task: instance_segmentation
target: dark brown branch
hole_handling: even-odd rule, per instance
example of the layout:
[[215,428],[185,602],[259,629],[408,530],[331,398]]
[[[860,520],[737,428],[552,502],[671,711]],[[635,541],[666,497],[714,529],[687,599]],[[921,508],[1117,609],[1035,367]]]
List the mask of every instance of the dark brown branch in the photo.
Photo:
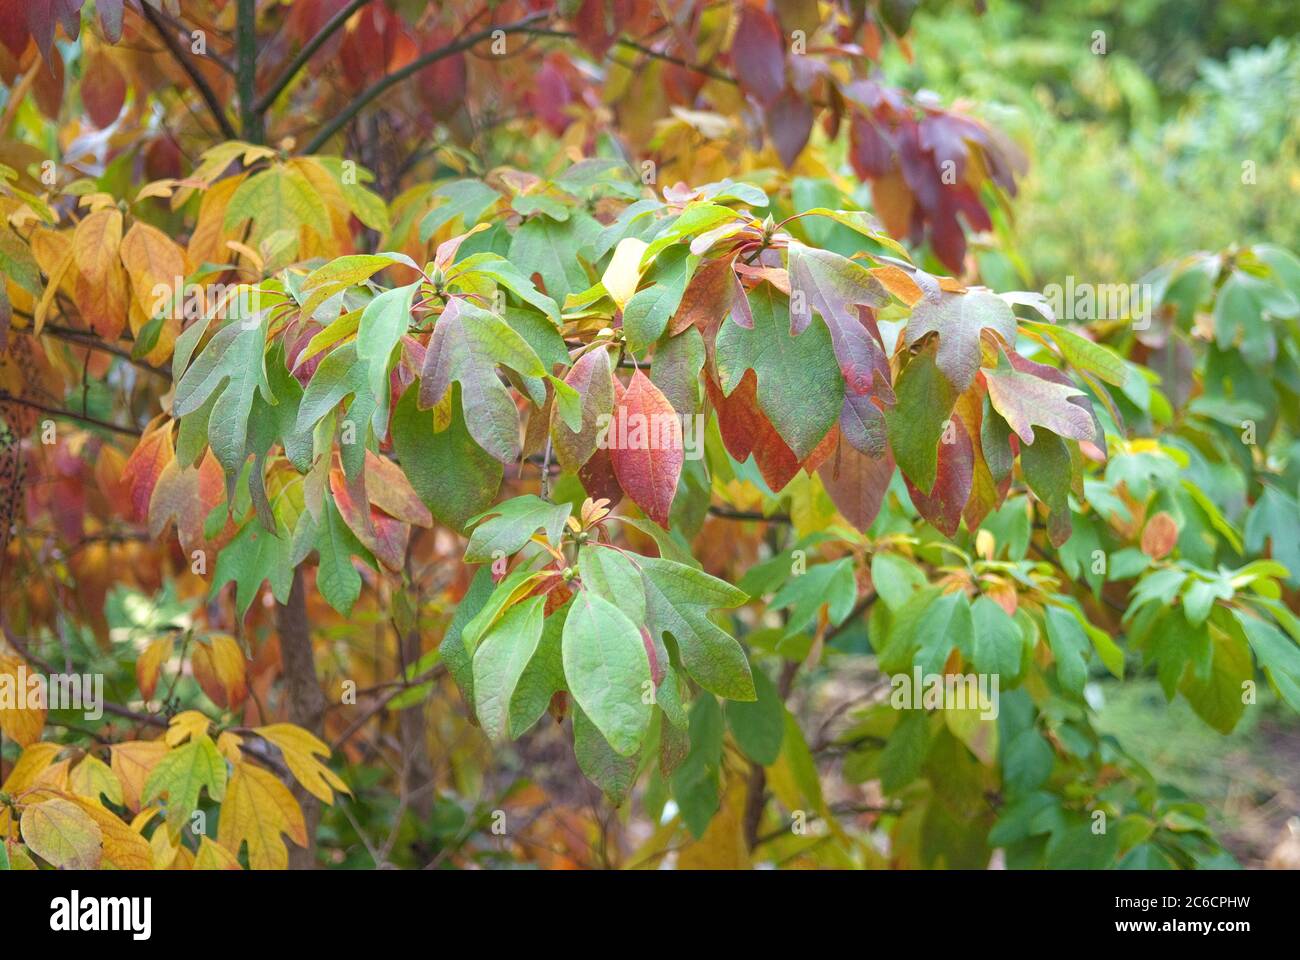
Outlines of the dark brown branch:
[[[737,84],[736,79],[723,71],[706,65],[695,64],[681,58],[662,52],[625,38],[621,38],[614,42],[616,46],[632,50],[645,55],[730,84]],[[525,31],[532,35],[566,39],[576,39],[576,35],[573,31],[545,28],[536,28]]]
[[195,66],[186,56],[183,49],[169,29],[149,3],[145,2],[140,5],[141,12],[157,32],[173,58],[189,77],[213,116],[225,138],[233,140],[238,138],[237,132],[225,113],[218,98],[212,88]]
[[114,355],[151,374],[170,380],[172,375],[168,370],[154,366],[132,355],[130,351],[103,340],[92,332],[48,323],[42,327],[42,333],[85,348]]
[[324,45],[333,34],[339,30],[354,13],[372,1],[370,0],[353,0],[341,9],[322,27],[320,31],[305,44],[271,85],[264,95],[256,101],[255,110],[259,113],[265,113],[284,90],[288,87],[314,54]]
[[5,391],[0,391],[0,403],[12,403],[52,415],[66,418],[127,436],[138,437],[142,436],[142,431],[138,429],[119,425],[72,411],[13,396]]
[[712,516],[723,519],[788,524],[792,522],[789,514],[776,513],[768,515],[758,511],[743,511],[714,505],[710,505],[708,513]]
[[549,15],[544,11],[539,11],[511,24],[503,26],[490,26],[463,39],[447,45],[418,58],[399,70],[387,75],[357,96],[349,106],[328,122],[306,146],[303,153],[311,154],[316,152],[336,133],[353,120],[363,108],[390,88],[423,69],[440,60],[471,48],[498,33],[505,35],[527,32],[532,25]]

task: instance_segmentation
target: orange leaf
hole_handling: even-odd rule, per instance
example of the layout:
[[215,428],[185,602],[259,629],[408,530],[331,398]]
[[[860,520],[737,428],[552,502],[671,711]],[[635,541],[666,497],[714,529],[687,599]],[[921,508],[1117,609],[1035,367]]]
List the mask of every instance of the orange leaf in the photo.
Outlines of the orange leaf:
[[1142,552],[1154,559],[1160,559],[1168,555],[1173,549],[1177,542],[1179,530],[1174,519],[1168,512],[1160,511],[1150,518],[1142,534],[1140,544]]
[[171,431],[171,421],[163,418],[151,429],[147,429],[122,470],[122,480],[126,487],[130,519],[142,523],[149,515],[149,508],[153,493],[161,475],[168,464],[174,461],[174,449]]

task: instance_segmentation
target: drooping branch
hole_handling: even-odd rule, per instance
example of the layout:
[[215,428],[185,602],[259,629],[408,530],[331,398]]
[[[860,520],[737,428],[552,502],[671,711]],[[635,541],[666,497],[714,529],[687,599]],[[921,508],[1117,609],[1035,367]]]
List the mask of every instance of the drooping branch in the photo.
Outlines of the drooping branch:
[[527,33],[530,27],[549,15],[546,11],[540,11],[505,26],[490,26],[420,57],[399,70],[387,75],[357,96],[350,105],[322,127],[315,137],[305,147],[304,152],[309,154],[317,152],[336,133],[352,121],[362,109],[390,88],[427,67],[443,59],[469,49],[486,40],[501,35]]
[[147,2],[140,5],[141,12],[154,28],[173,58],[189,77],[216,121],[224,137],[228,139],[237,139],[238,135],[222,107],[220,102],[211,86],[185,54],[183,49],[170,30]]

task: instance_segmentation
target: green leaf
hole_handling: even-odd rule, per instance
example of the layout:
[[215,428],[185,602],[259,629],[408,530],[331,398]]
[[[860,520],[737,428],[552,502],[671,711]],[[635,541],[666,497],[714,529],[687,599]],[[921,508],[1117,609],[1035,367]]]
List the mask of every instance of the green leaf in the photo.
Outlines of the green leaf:
[[681,812],[683,821],[697,838],[703,835],[720,804],[720,783],[724,735],[724,721],[722,712],[715,698],[707,694],[699,696],[692,706],[689,717],[690,751],[686,759],[672,775],[671,784],[673,795]]
[[471,581],[468,589],[458,605],[438,650],[468,707],[473,710],[475,706],[473,683],[472,655],[465,645],[463,634],[465,629],[482,610],[496,589],[490,567],[485,566],[478,570]]
[[1061,438],[1047,430],[1039,430],[1033,445],[1022,445],[1020,451],[1021,466],[1030,489],[1049,510],[1048,533],[1051,544],[1058,547],[1068,539],[1072,528],[1068,499],[1072,477],[1072,468],[1069,448]]
[[598,728],[579,707],[574,707],[573,715],[574,751],[580,768],[584,775],[599,787],[614,807],[622,806],[634,785],[639,764],[637,758],[622,755],[614,749]]
[[1035,321],[1021,321],[1025,327],[1053,340],[1059,348],[1064,359],[1074,367],[1093,373],[1101,379],[1116,386],[1123,386],[1127,380],[1128,371],[1123,359],[1107,347],[1089,340],[1066,327]]
[[912,357],[899,376],[895,385],[896,403],[885,411],[885,419],[891,448],[898,466],[923,494],[929,494],[935,483],[938,459],[938,444],[956,402],[957,392],[935,364],[935,347],[931,346]]
[[465,561],[473,563],[492,561],[499,550],[505,556],[513,555],[526,544],[537,530],[543,529],[551,546],[559,546],[566,521],[572,509],[571,503],[554,504],[530,494],[507,500],[470,519],[466,525],[474,527],[465,554]]
[[519,681],[536,650],[542,634],[545,596],[536,596],[519,603],[510,608],[480,640],[473,654],[473,684],[476,712],[482,729],[494,743],[505,739],[510,730],[510,706]]
[[463,218],[463,230],[472,227],[480,220],[487,209],[501,197],[496,191],[477,180],[465,179],[448,183],[433,191],[432,196],[444,201],[424,216],[419,225],[420,242],[425,243],[446,223],[457,217]]
[[495,253],[477,253],[455,265],[453,278],[448,281],[461,286],[473,280],[475,275],[490,279],[541,311],[558,327],[560,322],[560,311],[554,299],[539,292],[531,280],[508,260]]
[[442,432],[435,432],[433,412],[419,409],[416,389],[409,389],[403,394],[393,412],[391,427],[393,446],[403,470],[415,491],[439,521],[460,531],[470,518],[481,514],[491,503],[499,489],[503,474],[501,463],[480,448],[468,432],[461,407],[459,391],[457,386],[451,400],[451,422]]
[[1271,624],[1240,610],[1234,610],[1233,615],[1242,628],[1257,659],[1284,700],[1294,710],[1300,711],[1300,647]]
[[938,300],[926,299],[916,304],[905,329],[905,344],[911,348],[928,334],[937,333],[939,341],[935,364],[958,394],[972,384],[980,365],[982,330],[989,329],[999,335],[1008,348],[1014,347],[1017,334],[1017,322],[1010,305],[1000,297],[985,290],[973,290],[963,293],[941,293]]
[[823,323],[812,323],[800,336],[790,336],[787,300],[766,282],[748,294],[754,327],[747,329],[734,322],[724,324],[716,339],[716,362],[723,393],[729,395],[737,388],[747,369],[754,369],[758,380],[758,405],[799,460],[805,460],[838,420],[844,400],[844,384],[827,326]]
[[166,795],[166,820],[173,833],[178,833],[198,807],[201,789],[206,788],[210,799],[220,801],[224,798],[228,765],[209,736],[205,733],[190,737],[189,741],[168,751],[153,768],[145,782],[141,796],[143,804],[151,805]]
[[850,613],[857,598],[857,588],[851,558],[842,558],[831,563],[817,564],[807,568],[806,572],[790,577],[774,596],[769,605],[770,610],[790,609],[786,624],[786,632],[788,636],[802,631],[814,622],[821,608],[826,605],[832,625],[840,625]]
[[513,235],[509,251],[510,263],[526,266],[527,272],[540,274],[548,296],[562,305],[571,294],[582,292],[590,287],[591,281],[579,257],[579,251],[600,232],[600,224],[587,214],[579,212],[560,222],[548,216],[536,216],[524,222]]
[[973,663],[977,672],[1001,677],[1004,683],[1019,676],[1022,653],[1024,646],[1020,631],[1013,620],[997,603],[985,596],[979,596],[971,606],[974,634],[974,654]]
[[1088,639],[1077,619],[1069,611],[1057,606],[1046,606],[1044,613],[1046,631],[1056,665],[1057,676],[1063,688],[1081,696],[1087,676],[1085,657],[1090,646]]
[[263,313],[256,322],[230,321],[215,334],[177,383],[173,400],[173,415],[183,417],[201,409],[214,396],[209,419],[208,443],[229,479],[233,479],[240,472],[247,458],[248,420],[252,408],[254,392],[260,390],[268,404],[276,403],[267,378],[264,358],[266,317]]
[[589,544],[580,551],[578,567],[583,586],[617,607],[635,624],[641,625],[646,619],[646,595],[641,571],[633,560],[618,549],[600,544]]
[[748,661],[740,643],[707,619],[707,610],[737,607],[749,598],[742,591],[697,569],[662,558],[642,558],[641,563],[647,599],[648,626],[656,638],[672,637],[676,642],[683,666],[691,677],[707,690],[732,700],[754,700],[756,695]]
[[564,675],[562,652],[562,633],[571,603],[566,604],[545,618],[541,636],[534,654],[521,675],[510,703],[510,736],[517,740],[544,715],[555,693],[567,690]]
[[367,552],[346,524],[334,503],[332,497],[327,495],[324,500],[324,522],[320,525],[316,545],[319,558],[319,565],[316,584],[321,594],[331,606],[345,616],[349,615],[361,590],[362,580],[351,559],[353,555],[368,556]]
[[750,760],[763,766],[771,766],[778,759],[785,733],[785,710],[777,688],[763,670],[752,670],[757,699],[751,702],[728,701],[725,710],[727,721],[738,746]]
[[231,197],[225,211],[223,226],[227,231],[235,231],[246,219],[252,222],[247,242],[255,248],[274,234],[284,231],[295,233],[305,225],[323,239],[331,236],[329,210],[319,193],[302,173],[290,167],[278,164],[244,179]]
[[358,361],[368,366],[370,388],[377,399],[387,397],[389,389],[389,364],[394,350],[407,330],[411,319],[411,304],[420,284],[416,282],[405,286],[383,291],[366,306],[361,315],[356,338],[356,352]]
[[672,247],[658,257],[648,275],[649,284],[633,294],[623,311],[623,325],[629,349],[638,355],[660,338],[673,314],[677,311],[689,277],[698,258],[689,255],[686,247]]
[[616,606],[587,590],[582,590],[575,598],[563,628],[562,651],[566,682],[575,699],[616,753],[627,758],[636,753],[649,727],[652,711],[645,694],[651,681],[648,656],[639,630]]

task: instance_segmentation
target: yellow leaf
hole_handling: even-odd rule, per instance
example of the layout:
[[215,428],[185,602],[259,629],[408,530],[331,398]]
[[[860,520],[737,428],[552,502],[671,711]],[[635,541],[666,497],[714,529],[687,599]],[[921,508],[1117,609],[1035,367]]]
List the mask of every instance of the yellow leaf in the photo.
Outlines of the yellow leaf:
[[108,869],[131,870],[148,870],[153,866],[151,849],[149,843],[96,800],[76,796],[73,801],[99,826],[103,839],[103,853],[101,866]]
[[206,837],[202,837],[194,859],[193,868],[197,870],[241,870],[242,868],[236,856],[219,843],[213,841]]
[[[165,635],[151,641],[137,660],[135,669],[138,687],[142,696],[146,701],[153,699],[162,665],[171,657],[173,650],[173,641],[170,635]],[[176,462],[172,461],[167,470]]]
[[94,869],[99,866],[102,855],[103,835],[97,823],[72,801],[62,798],[55,798],[25,807],[21,821],[22,836],[29,849],[55,867],[78,869]]
[[30,745],[39,740],[45,724],[46,712],[39,694],[41,687],[33,687],[30,682],[38,677],[21,658],[0,655],[0,731],[23,747]]
[[167,746],[162,740],[150,741],[131,741],[115,744],[111,747],[111,768],[118,778],[123,790],[123,803],[131,811],[141,810],[143,787],[152,769],[167,752]]
[[222,755],[233,764],[242,760],[242,750],[243,738],[229,731],[223,731],[217,739],[217,749]]
[[743,778],[733,775],[728,777],[725,793],[719,810],[712,819],[703,836],[679,852],[678,869],[748,869],[752,866],[743,830],[744,809],[747,790]]
[[[61,744],[46,742],[37,742],[26,747],[10,771],[8,776],[0,787],[0,791],[14,798],[32,786],[38,777],[53,761],[62,748]],[[0,806],[0,841],[15,833],[9,806]]]
[[108,765],[93,755],[87,754],[72,771],[69,780],[70,789],[76,794],[97,801],[101,794],[113,803],[121,805],[123,801],[123,794],[121,782]]
[[242,843],[248,843],[248,863],[252,869],[286,869],[288,862],[288,852],[280,834],[286,834],[301,847],[307,844],[306,826],[300,808],[287,787],[267,771],[245,762],[234,765],[234,774],[229,784],[219,823],[218,842],[229,850],[238,851]]
[[329,757],[329,747],[308,731],[295,725],[282,723],[255,728],[255,732],[281,749],[286,764],[297,781],[309,792],[329,805],[333,803],[333,793],[329,787],[352,795],[350,789],[333,771],[316,759],[316,755]]
[[235,710],[242,704],[247,694],[246,679],[246,663],[242,650],[233,638],[224,634],[195,642],[191,658],[191,665],[195,678],[208,697],[220,708]]
[[157,870],[165,870],[169,868],[175,859],[180,845],[173,842],[168,830],[161,827],[153,832],[153,834],[149,841],[153,868]]
[[602,284],[621,310],[635,293],[640,279],[640,261],[648,245],[638,238],[628,237],[619,242],[602,278]]
[[170,724],[165,736],[166,742],[169,746],[177,746],[188,738],[195,738],[206,733],[211,725],[209,718],[199,711],[189,710],[178,714],[171,719]]
[[115,208],[104,208],[91,213],[76,226],[73,236],[73,248],[77,273],[74,283],[74,298],[85,326],[108,340],[117,340],[126,324],[128,306],[125,274],[119,255],[122,238],[122,213]]

